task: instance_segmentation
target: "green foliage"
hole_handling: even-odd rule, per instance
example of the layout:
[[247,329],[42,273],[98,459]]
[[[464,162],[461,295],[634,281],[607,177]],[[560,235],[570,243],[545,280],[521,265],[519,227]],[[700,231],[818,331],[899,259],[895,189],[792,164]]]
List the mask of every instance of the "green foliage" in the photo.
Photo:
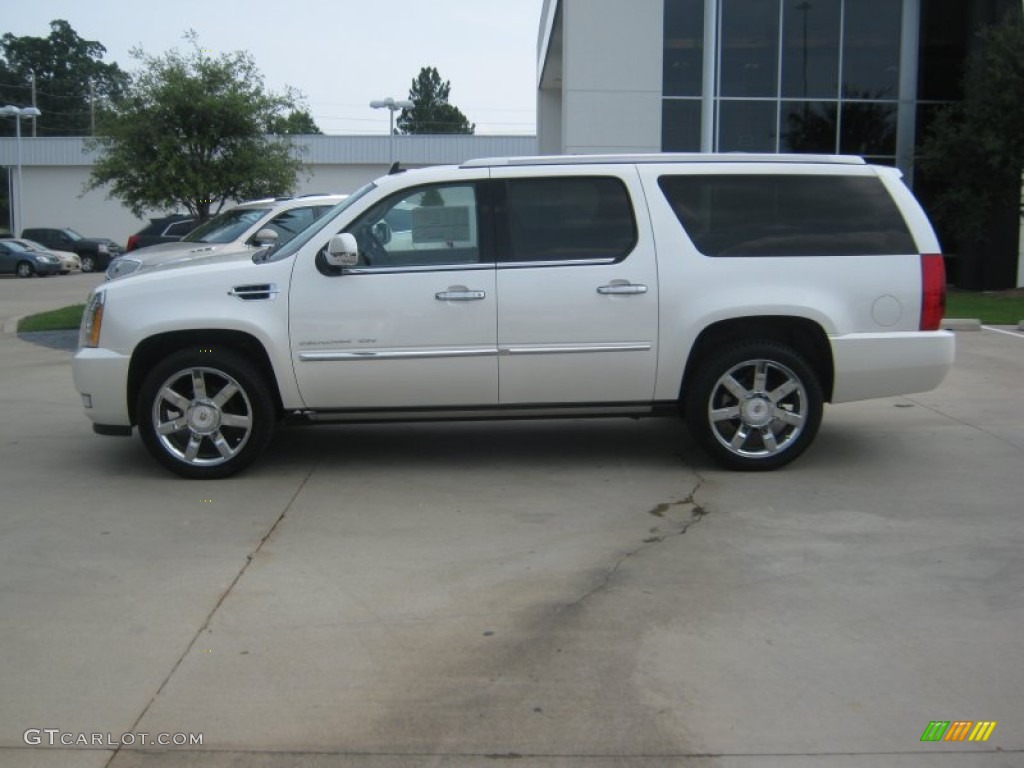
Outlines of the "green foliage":
[[1024,169],[1024,50],[1024,25],[1019,18],[1013,18],[983,33],[982,53],[970,63],[965,80],[965,101],[947,107],[937,117],[922,148],[920,165],[930,179],[941,187],[932,214],[961,241],[988,242],[999,212],[1020,207],[1021,176]]
[[473,134],[476,128],[457,107],[448,103],[450,88],[450,81],[442,81],[437,69],[432,67],[424,67],[412,82],[408,99],[414,103],[414,108],[403,110],[397,122],[399,132],[406,134]]
[[268,133],[283,135],[319,135],[323,133],[316,124],[312,115],[307,110],[301,109],[290,112],[286,117],[277,116],[270,121]]
[[142,63],[116,110],[103,121],[101,133],[88,147],[101,152],[92,170],[88,190],[109,185],[110,195],[122,201],[135,215],[183,207],[203,221],[221,209],[226,201],[288,194],[293,188],[301,165],[289,140],[267,135],[287,111],[296,110],[296,93],[275,94],[265,91],[262,77],[249,53],[239,51],[212,56],[200,47],[194,32],[185,36],[192,49],[183,54],[175,50],[153,57],[136,48],[131,54]]
[[[103,63],[106,48],[98,42],[82,39],[66,20],[55,20],[50,23],[50,34],[45,38],[28,36],[18,37],[6,32],[0,40],[0,104],[11,104],[22,107],[31,105],[31,76],[35,74],[37,99],[36,103],[42,114],[37,120],[37,134],[41,136],[63,136],[86,135],[90,134],[90,83],[98,112],[106,111],[112,102],[121,96],[128,82],[128,75],[114,63]],[[13,119],[0,120],[0,135],[14,135]],[[31,123],[25,122],[23,128],[29,131]]]
[[1016,325],[1024,320],[1024,293],[1014,291],[999,293],[964,291],[950,291],[947,295],[945,316],[951,318],[969,318],[980,319],[983,323],[998,325]]
[[75,304],[58,309],[32,315],[21,319],[18,324],[18,332],[50,331],[55,330],[73,330],[79,328],[85,305],[81,304]]

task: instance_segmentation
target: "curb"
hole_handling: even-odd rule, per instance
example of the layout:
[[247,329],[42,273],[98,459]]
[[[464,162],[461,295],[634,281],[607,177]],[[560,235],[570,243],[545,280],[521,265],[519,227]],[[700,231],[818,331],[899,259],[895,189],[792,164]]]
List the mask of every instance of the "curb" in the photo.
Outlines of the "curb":
[[971,319],[943,318],[941,322],[941,328],[946,330],[957,331],[981,331],[982,325],[980,319]]
[[22,315],[7,319],[4,323],[2,329],[2,333],[5,335],[17,336],[17,329],[19,322],[27,315]]

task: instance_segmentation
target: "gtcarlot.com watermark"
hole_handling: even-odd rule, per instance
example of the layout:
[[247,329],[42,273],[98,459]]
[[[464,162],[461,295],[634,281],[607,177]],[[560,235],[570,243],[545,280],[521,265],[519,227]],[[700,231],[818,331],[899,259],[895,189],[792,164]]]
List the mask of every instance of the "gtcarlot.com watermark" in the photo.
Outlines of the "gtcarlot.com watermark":
[[165,733],[131,732],[118,735],[110,733],[75,733],[53,728],[28,728],[23,734],[24,743],[31,746],[80,747],[162,746],[203,746],[203,733]]

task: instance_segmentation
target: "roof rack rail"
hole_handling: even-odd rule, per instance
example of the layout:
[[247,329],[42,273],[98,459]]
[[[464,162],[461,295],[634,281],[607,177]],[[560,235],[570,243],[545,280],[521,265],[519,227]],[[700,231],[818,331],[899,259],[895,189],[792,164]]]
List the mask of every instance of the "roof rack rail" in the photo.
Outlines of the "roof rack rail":
[[560,155],[473,159],[461,164],[461,168],[474,168],[504,166],[536,166],[559,165],[601,164],[706,163],[740,162],[745,163],[776,163],[858,165],[867,164],[862,157],[849,155],[803,154],[760,154],[736,152],[732,153],[657,153],[635,154],[579,155]]

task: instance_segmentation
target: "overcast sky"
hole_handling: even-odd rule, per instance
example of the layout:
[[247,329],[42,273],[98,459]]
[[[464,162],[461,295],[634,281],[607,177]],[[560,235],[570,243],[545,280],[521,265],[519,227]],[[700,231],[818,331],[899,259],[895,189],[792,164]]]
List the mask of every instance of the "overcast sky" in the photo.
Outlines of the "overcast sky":
[[176,0],[160,4],[137,0],[4,0],[0,18],[0,33],[46,37],[51,19],[66,19],[82,38],[98,41],[107,48],[106,62],[115,61],[129,72],[137,66],[128,51],[136,45],[153,54],[185,46],[182,36],[186,29],[195,29],[202,47],[215,51],[249,50],[271,89],[282,90],[287,84],[301,90],[318,125],[327,134],[387,133],[388,111],[369,109],[369,101],[388,97],[407,98],[412,80],[423,66],[435,66],[452,85],[450,99],[477,127],[477,134],[531,134],[535,133],[536,45],[542,0],[248,0]]

